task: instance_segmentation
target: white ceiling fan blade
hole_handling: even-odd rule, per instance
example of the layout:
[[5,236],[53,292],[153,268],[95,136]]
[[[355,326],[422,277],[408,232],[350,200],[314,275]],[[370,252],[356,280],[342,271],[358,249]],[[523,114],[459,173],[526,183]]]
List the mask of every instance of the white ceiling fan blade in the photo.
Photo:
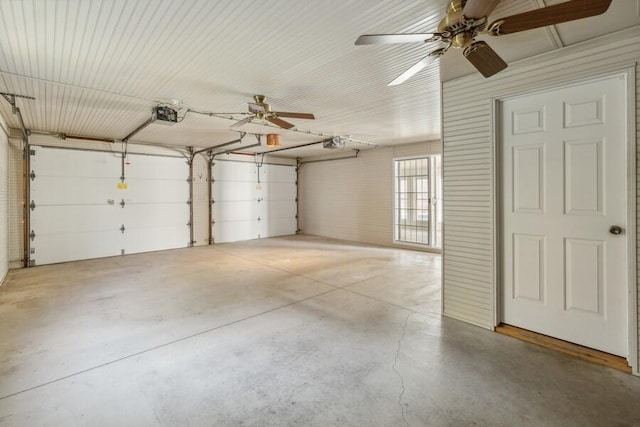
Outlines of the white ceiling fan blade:
[[417,33],[415,34],[385,34],[363,35],[358,38],[355,43],[357,45],[366,45],[385,44],[406,43],[425,42],[432,38],[434,34],[428,33]]
[[231,128],[237,127],[250,123],[254,118],[254,116],[249,116],[237,122],[230,126]]
[[400,84],[404,82],[426,67],[429,64],[435,60],[439,56],[430,54],[424,58],[401,74],[388,84],[388,86],[395,86]]

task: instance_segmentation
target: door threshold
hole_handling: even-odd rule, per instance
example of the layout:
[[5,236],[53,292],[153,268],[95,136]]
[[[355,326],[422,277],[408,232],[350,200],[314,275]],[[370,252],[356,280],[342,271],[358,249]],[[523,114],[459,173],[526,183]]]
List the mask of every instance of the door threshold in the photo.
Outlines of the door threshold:
[[605,366],[630,374],[632,373],[632,368],[628,365],[627,360],[622,357],[600,351],[531,331],[502,323],[495,328],[496,332],[547,348],[567,354],[571,355],[580,359]]

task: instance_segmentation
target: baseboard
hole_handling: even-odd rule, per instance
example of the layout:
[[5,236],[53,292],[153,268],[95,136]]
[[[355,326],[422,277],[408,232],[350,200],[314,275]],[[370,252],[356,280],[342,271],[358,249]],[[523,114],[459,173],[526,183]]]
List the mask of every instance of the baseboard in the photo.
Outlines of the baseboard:
[[571,355],[580,359],[612,368],[631,374],[632,370],[625,359],[621,357],[579,345],[510,325],[500,324],[495,330],[496,332],[547,348],[567,354]]

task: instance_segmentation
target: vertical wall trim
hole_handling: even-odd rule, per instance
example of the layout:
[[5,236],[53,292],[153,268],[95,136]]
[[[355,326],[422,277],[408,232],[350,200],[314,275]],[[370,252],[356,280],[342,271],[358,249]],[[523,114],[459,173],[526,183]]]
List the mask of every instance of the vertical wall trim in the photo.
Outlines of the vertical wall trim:
[[213,175],[212,171],[213,163],[213,156],[209,155],[207,158],[207,173],[208,191],[208,195],[207,199],[208,203],[208,245],[213,245],[213,232],[212,234],[213,226],[213,219],[212,215],[213,201]]
[[188,205],[189,203],[189,238],[188,247],[192,247],[194,244],[194,203],[194,194],[193,187],[194,181],[193,177],[194,177],[193,171],[194,165],[194,147],[187,147],[188,152],[189,156],[187,160],[188,166],[188,174],[189,196]]
[[493,274],[495,286],[493,294],[493,323],[494,329],[501,321],[500,315],[502,311],[502,293],[500,284],[502,283],[502,251],[500,245],[502,234],[501,219],[502,197],[502,181],[501,154],[500,143],[502,136],[499,132],[502,118],[500,100],[494,98],[491,100],[492,112],[492,118],[491,122],[492,126],[493,144],[493,178],[494,187],[492,196],[493,216],[493,240],[492,244],[493,250]]
[[444,149],[444,122],[443,118],[444,112],[444,96],[441,95],[444,93],[444,83],[440,82],[440,109],[441,113],[440,128],[440,135],[442,135],[441,151],[442,155],[441,160],[441,175],[442,192],[441,196],[442,202],[442,216],[441,220],[442,224],[440,238],[442,255],[441,260],[441,275],[440,286],[441,308],[440,306],[441,313],[445,313],[444,301],[445,303],[444,287],[446,271],[445,265],[446,259],[445,255],[446,251],[445,247],[446,243],[445,235],[446,225],[446,219],[447,215],[445,213],[446,200],[445,195],[446,195],[444,178],[445,172]]
[[634,375],[640,375],[639,350],[638,342],[640,333],[639,317],[640,303],[638,299],[637,234],[637,200],[638,195],[637,190],[637,127],[636,121],[638,112],[636,108],[637,74],[637,68],[635,64],[624,71],[627,88],[627,154],[628,180],[628,220],[627,224],[628,248],[628,273],[629,295],[628,306],[629,334],[629,362],[632,367]]
[[30,210],[29,206],[31,198],[29,176],[31,168],[31,151],[30,153],[31,147],[27,136],[23,141],[23,175],[22,173],[23,181],[23,258],[23,267],[30,267],[30,248],[31,248],[29,236],[31,224],[30,221]]

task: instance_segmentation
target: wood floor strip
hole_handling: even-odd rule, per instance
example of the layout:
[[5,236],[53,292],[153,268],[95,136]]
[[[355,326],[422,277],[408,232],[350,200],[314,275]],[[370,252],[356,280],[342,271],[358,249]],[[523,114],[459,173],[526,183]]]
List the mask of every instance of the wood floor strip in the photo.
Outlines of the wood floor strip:
[[547,348],[565,353],[584,360],[602,365],[631,374],[632,370],[624,358],[575,344],[531,331],[513,326],[504,324],[500,324],[496,329],[498,333],[516,338]]

